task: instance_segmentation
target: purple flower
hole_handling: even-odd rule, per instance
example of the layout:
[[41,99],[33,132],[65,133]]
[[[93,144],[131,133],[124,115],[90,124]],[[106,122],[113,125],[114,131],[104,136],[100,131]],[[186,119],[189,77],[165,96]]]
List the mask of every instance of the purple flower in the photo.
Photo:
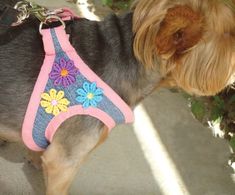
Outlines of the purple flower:
[[55,62],[53,65],[51,73],[49,75],[50,79],[54,80],[54,85],[57,86],[62,85],[65,87],[66,87],[74,83],[75,83],[76,79],[76,75],[80,72],[79,71],[75,66],[73,61],[71,60],[67,61],[63,58],[60,58],[58,63]]

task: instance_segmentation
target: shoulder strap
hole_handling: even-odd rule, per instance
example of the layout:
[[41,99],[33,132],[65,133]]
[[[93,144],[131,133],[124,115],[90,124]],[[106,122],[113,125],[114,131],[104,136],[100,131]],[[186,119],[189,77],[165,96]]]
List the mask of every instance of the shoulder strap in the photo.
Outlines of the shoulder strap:
[[62,51],[67,52],[73,51],[74,53],[75,49],[72,46],[69,41],[69,36],[66,32],[63,26],[61,26],[57,27],[48,29],[43,29],[41,32],[43,40],[45,53],[48,55],[53,55]]

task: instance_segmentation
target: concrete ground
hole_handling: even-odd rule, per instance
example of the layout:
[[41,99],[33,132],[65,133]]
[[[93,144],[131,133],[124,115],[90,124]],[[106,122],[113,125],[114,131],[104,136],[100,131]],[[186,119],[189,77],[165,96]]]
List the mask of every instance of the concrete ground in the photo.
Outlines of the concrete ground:
[[[204,127],[193,118],[187,105],[188,102],[179,93],[173,93],[167,90],[161,90],[153,94],[144,101],[135,111],[136,120],[133,125],[120,126],[114,129],[105,143],[93,152],[78,174],[72,186],[71,191],[71,195],[182,195],[235,195],[235,182],[233,172],[227,164],[227,160],[229,156],[229,149],[228,144],[224,140],[213,137],[211,131]],[[15,144],[8,144],[0,148],[0,195],[44,195],[44,187],[42,173],[26,163],[24,158],[25,152],[22,146]],[[50,0],[52,6],[65,4],[64,0]],[[86,6],[86,0],[83,0],[79,6]],[[101,6],[101,13],[106,13],[102,11]],[[97,7],[92,7],[92,10]]]

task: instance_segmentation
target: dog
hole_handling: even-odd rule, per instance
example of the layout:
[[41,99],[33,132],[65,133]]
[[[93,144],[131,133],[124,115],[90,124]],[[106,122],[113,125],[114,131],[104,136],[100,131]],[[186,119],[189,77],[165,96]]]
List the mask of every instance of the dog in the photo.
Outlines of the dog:
[[[131,12],[121,16],[111,15],[100,22],[92,21],[82,18],[67,23],[66,28],[70,35],[70,41],[85,63],[111,87],[132,109],[147,96],[160,87],[179,87],[191,95],[208,96],[215,95],[224,89],[231,86],[235,79],[235,18],[234,1],[212,0],[137,0],[134,4]],[[44,58],[44,51],[40,33],[38,31],[39,22],[32,18],[23,24],[0,34],[1,45],[0,50],[0,62],[1,66],[0,77],[0,138],[5,139],[20,140],[19,133],[21,129],[26,109]],[[84,115],[70,117],[60,126],[48,148],[41,154],[42,164],[46,186],[47,195],[67,194],[74,177],[86,156],[107,138],[109,132],[107,126],[99,120],[93,117]],[[2,0],[1,4],[15,5],[16,0]]]

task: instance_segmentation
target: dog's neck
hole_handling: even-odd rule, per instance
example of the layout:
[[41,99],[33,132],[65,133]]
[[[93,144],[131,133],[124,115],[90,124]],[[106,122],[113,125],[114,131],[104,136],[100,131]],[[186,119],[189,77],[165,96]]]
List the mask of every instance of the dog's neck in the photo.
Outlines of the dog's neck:
[[134,37],[132,31],[132,12],[123,16],[118,17],[114,15],[109,16],[102,22],[96,22],[83,19],[76,20],[70,29],[72,29],[71,34],[71,42],[81,57],[91,68],[94,71],[122,97],[129,105],[134,106],[154,89],[159,81],[160,77],[157,70],[148,70],[134,58],[133,47],[133,39]]

